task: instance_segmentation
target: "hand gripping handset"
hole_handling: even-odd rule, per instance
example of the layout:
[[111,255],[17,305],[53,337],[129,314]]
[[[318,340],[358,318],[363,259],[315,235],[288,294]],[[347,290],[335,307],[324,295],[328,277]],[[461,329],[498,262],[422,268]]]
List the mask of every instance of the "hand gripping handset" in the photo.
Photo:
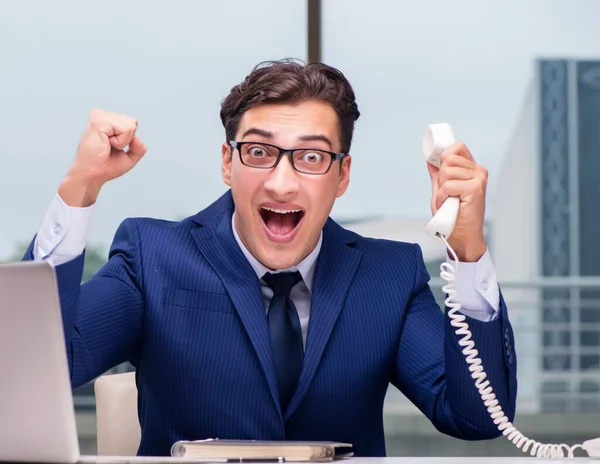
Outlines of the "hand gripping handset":
[[[441,265],[441,277],[448,283],[441,288],[447,296],[445,301],[451,325],[456,328],[455,334],[460,337],[458,342],[461,347],[476,387],[494,423],[502,433],[520,449],[525,452],[530,451],[530,455],[542,458],[565,458],[565,451],[568,457],[572,459],[574,450],[581,448],[587,451],[589,456],[600,458],[600,438],[586,441],[582,444],[570,447],[565,444],[543,444],[523,436],[506,417],[495,395],[479,358],[465,316],[459,312],[461,305],[454,301],[457,293],[453,284],[459,262],[456,254],[447,241],[455,226],[459,210],[460,199],[456,197],[448,197],[425,228],[427,233],[442,240],[445,244],[453,258],[455,267],[445,261]],[[439,168],[441,151],[456,142],[451,126],[445,123],[439,123],[428,126],[423,137],[422,145],[425,158],[429,163]]]

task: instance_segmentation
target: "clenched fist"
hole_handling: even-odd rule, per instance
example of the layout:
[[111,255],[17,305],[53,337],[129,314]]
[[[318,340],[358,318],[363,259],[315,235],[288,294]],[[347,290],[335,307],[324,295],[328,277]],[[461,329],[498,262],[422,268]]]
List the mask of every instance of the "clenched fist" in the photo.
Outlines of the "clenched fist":
[[82,137],[73,163],[59,189],[59,194],[65,203],[70,206],[83,207],[93,204],[96,200],[102,186],[107,182],[124,174],[134,167],[147,151],[146,147],[136,135],[138,125],[136,120],[123,114],[107,112],[102,110],[95,110],[90,113],[88,126]]

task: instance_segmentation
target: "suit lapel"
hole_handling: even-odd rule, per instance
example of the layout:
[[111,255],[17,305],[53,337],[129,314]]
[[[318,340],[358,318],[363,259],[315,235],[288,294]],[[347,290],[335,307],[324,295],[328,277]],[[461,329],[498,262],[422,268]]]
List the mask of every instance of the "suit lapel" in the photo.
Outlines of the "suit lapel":
[[233,211],[232,207],[223,211],[212,221],[202,221],[209,215],[210,208],[201,213],[193,219],[197,222],[203,222],[205,226],[191,230],[192,234],[200,251],[218,275],[225,287],[243,323],[258,357],[266,377],[273,398],[278,408],[280,404],[278,394],[273,364],[265,310],[258,278],[236,242],[231,229],[231,215]]
[[[191,233],[200,251],[220,278],[232,300],[248,334],[264,372],[276,407],[280,410],[280,405],[263,300],[259,281],[253,269],[236,242],[231,229],[231,217],[234,208],[231,194],[229,190],[212,205],[190,219],[203,227],[193,229]],[[296,390],[283,418],[289,418],[305,396],[314,377],[359,265],[362,253],[350,245],[354,242],[354,236],[329,219],[323,230],[323,242],[315,270],[309,324],[303,369]]]
[[306,393],[313,379],[327,343],[344,303],[345,298],[358,268],[361,256],[361,252],[348,245],[353,241],[353,237],[332,221],[329,220],[323,232],[323,242],[315,272],[305,356],[302,373],[296,390],[285,413],[284,419],[290,417]]

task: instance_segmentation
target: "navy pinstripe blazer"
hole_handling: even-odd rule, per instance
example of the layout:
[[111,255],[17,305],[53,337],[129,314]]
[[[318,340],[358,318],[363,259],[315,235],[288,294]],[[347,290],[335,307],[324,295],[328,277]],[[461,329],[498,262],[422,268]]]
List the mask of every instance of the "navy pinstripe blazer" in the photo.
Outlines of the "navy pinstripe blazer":
[[[280,410],[260,282],[235,241],[231,228],[232,198],[229,191],[205,210],[178,223],[151,219],[126,219],[117,230],[107,264],[90,280],[80,286],[84,255],[56,267],[73,388],[84,384],[114,366],[129,360],[136,366],[142,434],[139,455],[168,455],[173,441],[184,439],[225,438],[279,440],[336,440],[353,443],[356,456],[385,456],[382,408],[389,383],[400,389],[443,433],[469,440],[492,438],[499,435],[477,393],[447,317],[439,309],[430,290],[421,252],[417,245],[361,237],[328,220],[316,268],[304,365],[297,389],[286,411]],[[499,319],[488,323],[470,320],[473,336],[494,389],[510,420],[514,417],[516,391],[516,360],[506,307],[502,298]]]

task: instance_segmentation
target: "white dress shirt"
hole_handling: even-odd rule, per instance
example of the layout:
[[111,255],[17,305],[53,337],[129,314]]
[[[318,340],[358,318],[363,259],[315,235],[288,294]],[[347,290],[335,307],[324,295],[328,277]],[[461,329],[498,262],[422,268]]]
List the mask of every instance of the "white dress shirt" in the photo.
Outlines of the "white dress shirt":
[[[75,258],[81,254],[85,248],[87,236],[91,221],[93,206],[82,208],[67,206],[57,194],[46,213],[35,240],[33,251],[34,260],[47,260],[56,266]],[[488,250],[478,261],[473,263],[461,263],[454,284],[457,292],[456,300],[461,306],[461,312],[470,317],[486,322],[497,318],[499,306],[499,289],[494,268]],[[303,279],[292,289],[290,296],[298,312],[305,345],[309,319],[313,280],[317,258],[322,244],[322,232],[316,247],[308,256],[294,267],[280,271],[299,271]],[[234,227],[234,219],[232,215],[232,226],[235,239],[260,280],[266,311],[273,294],[262,278],[266,272],[272,272],[251,255],[241,241]]]

